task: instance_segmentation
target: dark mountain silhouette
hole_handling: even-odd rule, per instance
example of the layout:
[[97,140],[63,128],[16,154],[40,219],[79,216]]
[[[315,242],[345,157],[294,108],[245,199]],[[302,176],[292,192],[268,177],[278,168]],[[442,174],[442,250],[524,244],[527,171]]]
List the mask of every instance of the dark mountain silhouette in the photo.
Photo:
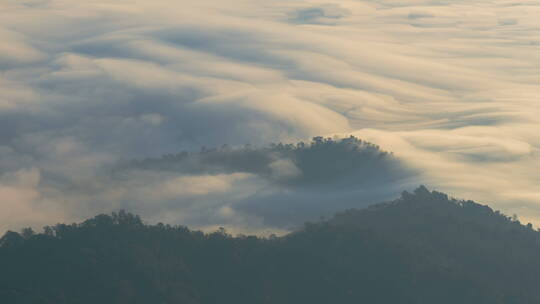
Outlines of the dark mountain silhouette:
[[7,232],[0,241],[0,298],[2,303],[248,303],[323,303],[416,304],[431,303],[510,304],[540,303],[540,289],[536,288],[540,270],[540,234],[529,225],[524,226],[516,220],[477,203],[452,199],[442,193],[429,191],[423,186],[411,193],[404,192],[400,199],[359,210],[349,210],[338,214],[329,220],[306,224],[302,229],[281,237],[230,236],[223,230],[207,234],[180,226],[144,224],[139,217],[125,212],[97,216],[80,224],[61,224],[45,228],[43,233],[35,233],[29,228],[20,233]]
[[263,147],[246,146],[242,147],[230,147],[225,145],[220,148],[204,149],[198,152],[184,152],[165,155],[159,158],[149,158],[142,160],[135,160],[119,166],[114,173],[121,175],[127,171],[135,169],[144,170],[167,171],[193,175],[200,174],[212,174],[241,172],[254,174],[268,179],[279,185],[293,187],[307,187],[312,186],[330,188],[343,184],[357,187],[362,184],[370,184],[385,183],[411,177],[418,173],[408,167],[391,153],[381,150],[380,147],[352,136],[338,139],[315,137],[308,143],[300,142],[293,144],[278,143]]

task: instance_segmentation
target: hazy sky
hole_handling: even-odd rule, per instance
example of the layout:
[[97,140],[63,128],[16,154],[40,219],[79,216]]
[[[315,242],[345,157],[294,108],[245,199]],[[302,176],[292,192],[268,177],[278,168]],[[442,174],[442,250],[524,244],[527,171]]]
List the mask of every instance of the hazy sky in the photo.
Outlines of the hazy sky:
[[[405,165],[422,173],[379,185],[391,195],[420,183],[460,198],[472,199],[540,225],[540,4],[536,1],[423,1],[293,1],[75,0],[2,0],[0,10],[0,230],[78,220],[95,214],[124,208],[141,214],[145,219],[205,227],[223,225],[256,231],[267,228],[263,217],[241,213],[236,203],[284,195],[311,202],[313,194],[273,186],[268,180],[254,173],[190,174],[155,171],[131,173],[119,179],[106,173],[119,162],[227,144],[261,146],[278,141],[293,142],[314,136],[355,135],[394,153]],[[358,188],[328,194],[328,201],[356,192],[364,200],[372,199],[374,194]],[[285,174],[298,173],[289,159],[276,159],[273,166]]]

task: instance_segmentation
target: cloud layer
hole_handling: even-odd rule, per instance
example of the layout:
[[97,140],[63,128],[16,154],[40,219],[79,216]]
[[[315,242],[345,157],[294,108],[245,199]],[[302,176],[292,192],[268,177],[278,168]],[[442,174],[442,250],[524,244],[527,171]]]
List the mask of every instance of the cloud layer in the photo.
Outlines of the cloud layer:
[[[212,205],[225,192],[239,200],[269,181],[252,172],[201,173],[193,176],[179,176],[160,171],[151,176],[127,176],[123,187],[109,188],[103,173],[122,160],[139,159],[215,146],[262,145],[279,141],[291,142],[317,135],[353,134],[382,146],[421,171],[431,186],[460,196],[482,201],[540,224],[539,160],[539,137],[540,53],[540,7],[533,1],[338,1],[177,1],[99,0],[79,1],[47,0],[7,1],[0,3],[0,195],[0,229],[75,219],[120,208],[129,197],[148,198],[147,211],[159,206],[175,206],[178,201],[191,202],[186,209],[164,208],[160,219],[212,225],[204,213],[217,208],[231,223],[238,219],[233,210]],[[293,176],[298,173],[290,162],[281,159],[270,166],[278,175]],[[157,184],[152,192],[139,184],[149,180]],[[306,201],[313,199],[305,192]]]

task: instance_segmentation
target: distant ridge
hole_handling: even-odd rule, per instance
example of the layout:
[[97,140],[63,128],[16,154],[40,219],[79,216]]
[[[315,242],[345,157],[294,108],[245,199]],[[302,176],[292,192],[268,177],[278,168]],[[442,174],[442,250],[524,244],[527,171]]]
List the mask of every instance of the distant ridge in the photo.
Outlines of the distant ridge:
[[198,152],[183,151],[175,154],[168,154],[158,158],[149,158],[141,160],[135,160],[123,164],[116,169],[116,173],[121,174],[126,171],[137,169],[141,170],[170,171],[191,174],[212,174],[241,172],[254,174],[271,180],[276,183],[293,187],[307,187],[312,186],[328,188],[340,183],[352,184],[375,183],[406,178],[418,174],[413,169],[409,168],[391,153],[382,150],[379,146],[352,136],[341,138],[325,138],[321,136],[317,136],[306,142],[301,141],[296,143],[274,143],[267,146],[257,147],[248,145],[241,147],[232,147],[225,145],[218,148],[208,148],[204,147]]

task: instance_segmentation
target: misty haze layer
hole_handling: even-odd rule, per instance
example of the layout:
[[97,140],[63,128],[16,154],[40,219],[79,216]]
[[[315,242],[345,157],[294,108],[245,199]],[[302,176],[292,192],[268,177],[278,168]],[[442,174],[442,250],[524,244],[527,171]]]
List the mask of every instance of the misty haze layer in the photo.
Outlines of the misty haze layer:
[[[237,213],[266,214],[270,223],[283,226],[279,204],[294,198],[301,205],[320,196],[308,187],[288,187],[270,174],[298,175],[297,164],[287,157],[264,164],[266,172],[243,170],[206,171],[201,167],[190,173],[164,170],[144,170],[118,177],[104,174],[126,160],[151,158],[209,147],[253,145],[264,146],[271,142],[295,142],[318,135],[353,134],[391,151],[409,167],[419,168],[430,185],[463,197],[485,201],[509,214],[518,212],[525,221],[540,223],[537,186],[540,181],[539,130],[540,60],[540,6],[534,1],[270,1],[233,1],[39,0],[0,2],[0,209],[0,229],[79,219],[121,208],[136,206],[137,212],[147,218],[173,222],[186,221],[196,227],[226,223],[233,226],[261,227],[261,220]],[[230,209],[227,202],[245,202],[255,194],[268,198],[286,191],[286,198],[273,199],[261,205],[240,204]],[[378,184],[391,196],[400,187],[409,187],[411,180],[396,182]],[[327,201],[352,192],[328,191]],[[297,213],[320,211],[302,207]],[[369,201],[372,194],[357,193]],[[216,221],[215,210],[224,218]]]
[[[135,194],[151,184],[153,193],[144,199],[155,201],[168,191],[177,191],[168,198],[173,203],[164,211],[170,213],[175,203],[178,209],[177,214],[182,214],[182,222],[197,225],[228,225],[232,219],[239,225],[242,217],[246,226],[253,228],[258,218],[259,226],[286,229],[295,228],[307,221],[333,215],[337,211],[355,207],[364,207],[373,202],[391,199],[404,188],[410,187],[420,180],[419,174],[389,153],[382,151],[376,146],[353,137],[334,140],[329,138],[315,137],[310,143],[276,144],[259,148],[252,147],[232,148],[224,146],[219,149],[204,149],[197,153],[184,152],[155,159],[129,162],[116,168],[113,172],[111,181],[114,188],[125,184],[118,181],[141,179],[141,185],[129,191]],[[193,201],[193,197],[182,197],[177,189],[182,189],[188,180],[198,180],[202,183],[215,176],[223,178],[236,176],[243,186],[241,196],[230,194],[237,186],[213,198],[205,192],[194,206],[199,212],[191,212],[191,218],[186,216],[186,201]],[[133,210],[144,204],[144,200],[137,205],[129,204],[125,208]],[[147,212],[160,213],[159,206],[154,206]],[[169,177],[156,186],[155,180],[164,176]],[[138,195],[134,195],[130,202],[134,201]],[[194,182],[193,188],[201,187]]]

